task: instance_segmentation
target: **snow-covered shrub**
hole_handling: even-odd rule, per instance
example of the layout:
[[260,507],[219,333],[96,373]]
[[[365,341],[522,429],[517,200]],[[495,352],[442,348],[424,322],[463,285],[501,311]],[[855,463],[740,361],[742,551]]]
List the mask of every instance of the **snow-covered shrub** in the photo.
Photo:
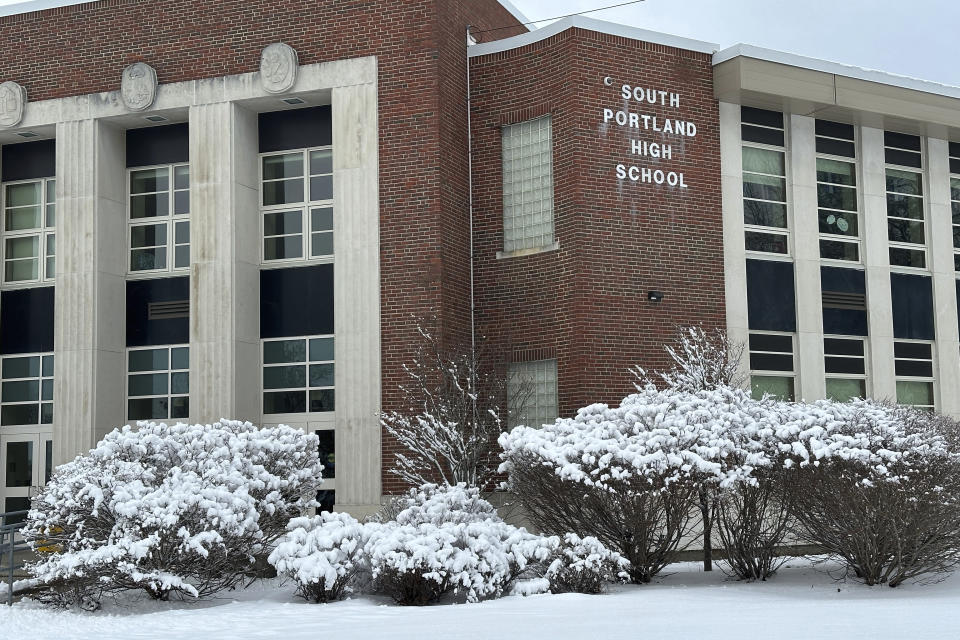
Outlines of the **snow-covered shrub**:
[[370,533],[377,525],[360,523],[347,514],[339,513],[323,513],[312,518],[296,518],[290,521],[287,534],[269,556],[269,563],[276,567],[278,574],[292,578],[297,583],[297,594],[310,602],[323,603],[342,599],[351,591],[354,585],[369,568],[365,558],[364,549]]
[[248,423],[226,421],[210,425],[139,423],[135,429],[127,426],[109,433],[92,451],[60,467],[34,502],[23,534],[36,548],[44,547],[29,570],[46,585],[47,595],[73,602],[89,598],[96,602],[101,591],[143,589],[154,598],[167,599],[171,593],[201,598],[237,584],[250,569],[255,558],[285,532],[287,522],[310,506],[322,480],[317,437],[285,426],[261,429]]
[[591,594],[596,594],[601,592],[605,583],[617,581],[621,576],[625,576],[630,563],[618,553],[607,549],[598,539],[591,537],[581,538],[575,534],[569,532],[562,539],[550,562],[545,574],[551,592],[556,593],[573,592]]
[[558,536],[570,531],[582,536],[592,536],[630,561],[629,577],[635,582],[647,582],[684,549],[698,523],[699,490],[707,484],[722,489],[750,479],[753,468],[771,464],[762,440],[774,433],[769,422],[769,407],[752,400],[744,390],[721,387],[693,393],[647,386],[615,407],[599,404],[580,409],[576,417],[536,428],[518,427],[500,437],[503,463],[500,469],[509,476],[509,486],[540,530]]
[[866,401],[841,404],[824,401],[809,405],[794,405],[788,422],[780,428],[791,457],[788,461],[794,474],[791,488],[796,502],[796,517],[801,524],[800,534],[845,562],[855,575],[868,584],[888,584],[894,587],[911,578],[936,579],[960,563],[960,457],[947,419],[916,410]]
[[403,605],[427,605],[447,594],[458,595],[470,602],[499,596],[510,591],[513,584],[531,562],[545,562],[555,547],[555,541],[537,536],[497,520],[437,524],[425,523],[414,525],[389,524],[381,525],[371,533],[366,549],[370,563],[376,589]]
[[416,525],[427,523],[438,525],[447,523],[454,524],[500,519],[494,507],[487,501],[481,497],[479,489],[468,487],[463,483],[453,486],[441,486],[428,484],[416,489],[411,489],[400,501],[404,507],[395,517],[396,523]]

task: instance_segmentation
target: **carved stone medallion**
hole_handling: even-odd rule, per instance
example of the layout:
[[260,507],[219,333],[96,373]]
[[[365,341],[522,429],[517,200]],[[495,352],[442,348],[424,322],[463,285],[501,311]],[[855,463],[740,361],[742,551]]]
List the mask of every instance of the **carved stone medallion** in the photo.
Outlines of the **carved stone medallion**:
[[149,65],[143,62],[137,62],[127,67],[122,73],[121,86],[121,99],[127,108],[134,111],[143,111],[152,105],[156,97],[157,85],[156,71]]
[[0,126],[7,127],[15,126],[20,123],[23,117],[25,106],[27,101],[25,88],[15,82],[7,81],[0,84]]
[[261,81],[265,90],[271,93],[282,93],[290,90],[295,84],[298,68],[298,56],[294,49],[283,43],[273,43],[264,48],[261,55],[260,68]]

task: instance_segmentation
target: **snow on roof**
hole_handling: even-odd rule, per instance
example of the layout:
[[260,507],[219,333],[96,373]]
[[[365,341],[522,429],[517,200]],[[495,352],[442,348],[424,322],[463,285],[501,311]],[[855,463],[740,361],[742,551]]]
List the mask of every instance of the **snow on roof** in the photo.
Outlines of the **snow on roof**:
[[0,6],[0,17],[27,13],[39,11],[73,5],[82,4],[91,0],[30,0],[30,1]]

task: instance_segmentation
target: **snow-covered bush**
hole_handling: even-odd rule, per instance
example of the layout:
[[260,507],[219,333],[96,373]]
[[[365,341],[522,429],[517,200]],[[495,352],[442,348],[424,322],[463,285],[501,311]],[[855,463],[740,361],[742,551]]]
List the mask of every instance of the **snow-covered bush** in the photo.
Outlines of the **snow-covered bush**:
[[453,486],[441,486],[430,484],[411,490],[401,498],[400,504],[405,507],[395,516],[396,523],[415,525],[429,523],[437,525],[500,520],[495,508],[486,500],[481,497],[479,489],[468,487],[463,483]]
[[960,563],[960,452],[956,448],[953,421],[921,411],[866,401],[839,403],[823,401],[813,405],[794,405],[789,420],[780,430],[791,457],[788,461],[794,474],[792,487],[801,535],[845,561],[854,574],[868,584],[888,584],[894,587],[911,578],[936,579]]
[[287,576],[296,582],[298,595],[311,602],[322,603],[339,600],[352,591],[354,586],[369,569],[364,552],[370,533],[377,525],[360,523],[347,514],[339,513],[322,513],[312,518],[296,518],[290,521],[287,534],[269,556],[268,561],[276,568],[279,575]]
[[752,469],[771,464],[763,439],[774,436],[768,403],[754,402],[744,390],[722,387],[690,393],[671,389],[658,390],[651,384],[623,400],[618,408],[600,404],[581,409],[575,418],[536,428],[517,427],[499,438],[503,449],[501,471],[509,475],[509,486],[539,529],[551,535],[562,535],[570,531],[582,536],[592,536],[630,561],[629,577],[635,582],[648,582],[687,545],[698,523],[699,490],[706,485],[723,489],[751,480]]
[[550,561],[544,577],[548,580],[550,591],[554,593],[573,592],[591,594],[596,594],[601,592],[605,583],[612,582],[628,575],[629,562],[618,553],[608,549],[594,537],[581,538],[574,533],[566,533]]
[[154,598],[166,599],[172,594],[202,597],[236,585],[251,568],[254,559],[285,532],[288,521],[310,505],[322,480],[317,437],[285,426],[261,429],[248,423],[226,421],[210,425],[139,423],[135,429],[127,426],[109,433],[92,451],[60,467],[34,502],[23,534],[40,552],[29,570],[44,583],[47,599],[96,602],[101,592],[141,588]]

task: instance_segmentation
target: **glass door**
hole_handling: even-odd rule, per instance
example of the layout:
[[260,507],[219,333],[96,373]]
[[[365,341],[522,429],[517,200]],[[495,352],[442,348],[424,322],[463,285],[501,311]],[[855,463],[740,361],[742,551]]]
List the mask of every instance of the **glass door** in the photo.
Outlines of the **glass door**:
[[[47,434],[35,433],[29,434],[13,434],[0,436],[0,510],[7,512],[29,509],[31,498],[37,494],[48,478],[52,449],[52,441]],[[8,520],[7,523],[25,520],[25,514]]]

